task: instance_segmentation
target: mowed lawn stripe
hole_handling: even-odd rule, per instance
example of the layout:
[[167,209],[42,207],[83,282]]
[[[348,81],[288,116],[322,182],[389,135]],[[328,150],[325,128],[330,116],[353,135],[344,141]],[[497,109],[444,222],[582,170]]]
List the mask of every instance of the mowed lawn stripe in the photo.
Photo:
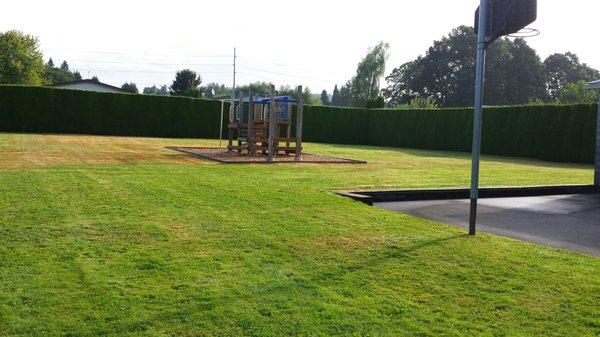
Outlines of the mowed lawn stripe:
[[[332,194],[331,190],[354,186],[389,187],[463,186],[469,172],[466,155],[421,151],[309,144],[315,151],[371,161],[368,165],[321,166],[317,165],[234,166],[179,162],[168,163],[82,164],[45,165],[0,172],[0,322],[0,335],[198,335],[219,336],[242,335],[267,336],[292,335],[316,336],[343,335],[597,335],[600,331],[600,259],[484,234],[473,237],[465,236],[463,229],[369,207]],[[589,167],[490,157],[483,165],[489,169],[483,180],[489,185],[586,182],[592,175]],[[144,151],[155,151],[155,147],[140,147]]]

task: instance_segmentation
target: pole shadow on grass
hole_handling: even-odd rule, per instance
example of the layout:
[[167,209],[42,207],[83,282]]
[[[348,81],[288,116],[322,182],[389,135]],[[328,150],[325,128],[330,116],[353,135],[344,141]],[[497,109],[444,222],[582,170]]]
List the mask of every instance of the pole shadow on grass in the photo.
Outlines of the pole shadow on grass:
[[427,240],[422,240],[404,247],[398,245],[384,246],[382,252],[376,251],[377,256],[373,258],[362,261],[363,262],[340,266],[337,270],[324,272],[314,277],[314,279],[323,279],[338,278],[346,274],[359,270],[367,269],[377,265],[379,265],[391,259],[398,260],[406,260],[410,259],[411,254],[428,247],[440,246],[450,241],[463,238],[467,238],[470,236],[462,233],[449,236]]

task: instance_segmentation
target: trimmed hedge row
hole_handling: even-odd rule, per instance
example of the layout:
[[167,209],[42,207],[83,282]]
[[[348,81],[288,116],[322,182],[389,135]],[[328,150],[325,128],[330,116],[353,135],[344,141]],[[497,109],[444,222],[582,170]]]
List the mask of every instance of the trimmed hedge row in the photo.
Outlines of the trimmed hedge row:
[[107,135],[154,136],[161,137],[218,138],[219,115],[221,103],[217,101],[178,97],[153,96],[130,94],[108,93],[38,87],[12,86],[0,86],[0,131],[7,132],[62,133],[73,133]]
[[[331,143],[356,144],[456,151],[470,152],[472,142],[473,108],[433,109],[403,109],[399,110],[381,109],[361,109],[315,106],[307,106],[305,110],[304,134],[307,141]],[[563,162],[594,163],[597,104],[581,104],[579,105],[541,105],[488,107],[484,109],[483,121],[482,152],[486,154],[524,157]]]
[[[40,87],[10,86],[0,86],[0,131],[7,132],[62,133],[200,138],[218,138],[220,102],[190,98],[104,93]],[[304,110],[304,140],[314,142],[387,146],[456,151],[471,151],[472,120],[473,113],[472,108],[395,110],[306,106]],[[594,161],[596,113],[597,105],[536,105],[526,106],[487,107],[484,111],[483,124],[482,152],[487,154],[526,157],[552,161],[590,163]]]

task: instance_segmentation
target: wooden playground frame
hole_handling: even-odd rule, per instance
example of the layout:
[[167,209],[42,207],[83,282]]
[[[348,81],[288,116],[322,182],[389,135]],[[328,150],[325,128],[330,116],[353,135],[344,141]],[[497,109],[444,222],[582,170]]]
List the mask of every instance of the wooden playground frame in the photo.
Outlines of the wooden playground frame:
[[[298,100],[285,96],[275,96],[275,87],[271,83],[270,90],[270,98],[258,98],[250,91],[246,100],[242,91],[240,91],[237,100],[235,93],[231,99],[221,100],[220,139],[219,146],[221,147],[223,124],[223,115],[225,103],[229,102],[229,116],[227,122],[228,138],[227,153],[246,154],[252,156],[266,155],[269,162],[275,161],[277,156],[294,154],[294,161],[302,161],[302,123],[303,115],[302,86],[298,86],[297,91]],[[292,137],[292,108],[295,104],[297,108],[294,137]],[[283,136],[281,131],[286,132]]]

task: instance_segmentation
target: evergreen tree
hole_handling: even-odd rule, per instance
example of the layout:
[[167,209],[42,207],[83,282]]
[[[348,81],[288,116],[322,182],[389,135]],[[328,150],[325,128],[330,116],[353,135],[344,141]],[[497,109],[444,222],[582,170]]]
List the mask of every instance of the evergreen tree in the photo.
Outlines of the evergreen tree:
[[156,95],[165,96],[169,95],[168,90],[166,85],[164,85],[159,88],[155,85],[151,86],[153,87],[145,87],[143,90],[143,94],[150,95]]
[[262,82],[258,81],[260,82],[250,83],[252,84],[243,85],[236,87],[236,91],[238,91],[247,92],[252,91],[254,95],[265,97],[269,96],[270,92],[270,84],[266,82]]
[[326,90],[323,90],[320,97],[321,103],[324,105],[330,105],[329,96]]
[[45,66],[44,77],[44,84],[49,84],[49,85],[77,80],[82,80],[81,74],[77,71],[72,73],[69,69],[68,63],[64,60],[59,68],[56,67],[52,58],[51,57]]
[[339,100],[338,105],[341,106],[352,106],[354,101],[353,96],[352,82],[350,79],[346,84],[341,87],[339,91]]
[[159,89],[155,86],[157,85],[153,85],[152,87],[145,87],[143,90],[143,94],[148,95],[156,95]]
[[201,90],[203,93],[203,97],[208,98],[220,97],[229,95],[231,93],[231,89],[226,87],[224,84],[221,84],[213,82],[212,83],[208,83],[206,86],[201,88]]
[[60,68],[54,67],[54,62],[51,57],[45,67],[44,78],[44,82],[49,85],[66,82],[72,81],[76,79],[75,74],[71,72],[68,68],[68,64],[64,60]]
[[162,85],[159,90],[158,89],[157,95],[165,96],[169,95],[168,89],[166,85]]
[[202,81],[201,77],[193,71],[189,69],[185,69],[176,73],[176,77],[172,84],[170,88],[170,94],[176,96],[202,97],[202,93],[199,91],[199,87]]
[[127,92],[136,94],[139,93],[137,86],[134,82],[130,83],[126,82],[121,87],[121,89]]
[[333,91],[331,100],[330,104],[335,106],[338,105],[340,105],[340,95],[339,90],[337,84],[336,84]]
[[96,82],[100,82],[97,76],[95,74],[91,79],[91,80]]

